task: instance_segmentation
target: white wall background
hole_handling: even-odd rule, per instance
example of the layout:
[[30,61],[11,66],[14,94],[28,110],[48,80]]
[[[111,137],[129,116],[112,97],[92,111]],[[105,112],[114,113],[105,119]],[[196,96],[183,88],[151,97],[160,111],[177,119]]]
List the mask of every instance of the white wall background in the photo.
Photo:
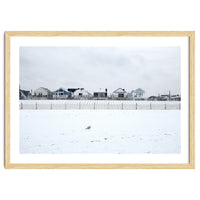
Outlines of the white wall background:
[[[200,115],[199,109],[200,93],[200,78],[198,81],[200,57],[200,23],[199,0],[170,0],[166,1],[156,0],[129,0],[103,0],[99,1],[93,0],[59,0],[55,1],[47,0],[0,0],[0,63],[1,67],[0,84],[0,130],[1,135],[0,140],[0,199],[5,200],[18,199],[22,200],[43,199],[98,199],[143,199],[164,200],[183,199],[200,200],[200,192],[199,188],[200,184],[200,126],[198,122]],[[133,30],[196,30],[196,170],[4,170],[4,116],[3,112],[4,106],[3,94],[4,86],[4,31],[14,31],[28,30],[32,31],[41,30]]]

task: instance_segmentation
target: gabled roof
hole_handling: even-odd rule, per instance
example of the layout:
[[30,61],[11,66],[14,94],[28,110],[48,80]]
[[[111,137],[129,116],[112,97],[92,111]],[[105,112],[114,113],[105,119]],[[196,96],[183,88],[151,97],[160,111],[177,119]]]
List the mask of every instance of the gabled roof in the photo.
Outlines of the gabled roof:
[[74,94],[75,91],[81,89],[79,88],[69,88],[67,89],[69,92],[73,92]]
[[48,92],[53,93],[47,88],[41,87],[35,90],[36,92],[38,89],[42,89]]
[[119,88],[114,91],[112,92],[115,93],[127,93],[125,89]]
[[63,91],[68,92],[71,93],[65,89],[61,87],[55,91],[53,92]]
[[43,89],[49,92],[51,92],[48,88],[40,87]]
[[100,88],[99,90],[94,92],[95,93],[107,93],[106,89],[104,89]]
[[22,90],[20,88],[20,91],[23,95],[27,97],[29,95],[31,95],[30,91]]
[[66,94],[70,94],[72,93],[67,90],[63,88],[61,88],[57,89],[55,92],[54,90],[54,94],[56,92],[61,92],[62,91]]
[[137,93],[138,92],[143,92],[141,93],[146,92],[140,88],[138,88],[135,90],[133,91]]
[[83,88],[81,88],[77,90],[74,92],[74,95],[76,95],[80,93],[83,93],[85,95],[91,95],[88,91]]

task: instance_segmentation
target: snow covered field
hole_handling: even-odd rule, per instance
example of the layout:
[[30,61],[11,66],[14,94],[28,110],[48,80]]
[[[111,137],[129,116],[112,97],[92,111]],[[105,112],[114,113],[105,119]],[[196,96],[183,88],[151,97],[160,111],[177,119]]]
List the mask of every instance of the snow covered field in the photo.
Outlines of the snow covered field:
[[163,111],[157,110],[151,111],[153,110],[20,110],[20,153],[25,154],[64,154],[79,153],[83,154],[96,153],[125,154],[175,154],[180,153],[180,110],[167,110]]

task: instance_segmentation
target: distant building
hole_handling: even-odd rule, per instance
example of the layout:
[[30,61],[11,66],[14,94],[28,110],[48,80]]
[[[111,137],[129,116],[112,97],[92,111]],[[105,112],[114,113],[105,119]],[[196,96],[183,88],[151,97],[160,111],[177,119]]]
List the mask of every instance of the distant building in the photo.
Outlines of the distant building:
[[172,95],[170,98],[171,101],[181,101],[181,96],[177,94],[178,95]]
[[156,96],[150,96],[150,98],[149,96],[147,100],[152,101],[157,101],[158,97]]
[[93,99],[100,100],[106,100],[108,97],[107,89],[104,90],[100,89],[100,90],[93,93]]
[[42,87],[39,88],[34,91],[34,97],[44,99],[52,99],[53,97],[53,91],[52,93],[49,89]]
[[160,101],[169,101],[170,100],[170,96],[168,95],[161,95],[157,97],[157,100]]
[[33,98],[32,97],[32,95],[30,91],[24,90],[19,89],[19,99],[21,100],[25,100]]
[[73,97],[72,93],[62,88],[57,89],[59,90],[54,91],[53,98],[54,99],[71,99]]
[[111,96],[112,96],[112,99],[117,100],[123,100],[128,99],[128,94],[125,89],[119,88],[114,91],[113,92]]
[[81,89],[76,90],[73,95],[74,99],[91,99],[92,98],[92,94],[91,94],[86,90],[83,88],[79,88]]
[[74,91],[81,89],[79,88],[68,88],[68,91],[72,93],[76,92]]
[[130,93],[129,94],[129,99],[136,100],[145,100],[145,95],[144,97],[145,91],[140,88],[139,88],[135,90],[130,91],[132,92]]

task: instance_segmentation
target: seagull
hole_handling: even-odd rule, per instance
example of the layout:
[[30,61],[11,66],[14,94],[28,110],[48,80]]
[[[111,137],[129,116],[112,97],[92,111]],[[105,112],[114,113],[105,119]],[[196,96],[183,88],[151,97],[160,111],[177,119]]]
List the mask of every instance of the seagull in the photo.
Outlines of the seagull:
[[91,126],[89,126],[85,129],[91,129]]

